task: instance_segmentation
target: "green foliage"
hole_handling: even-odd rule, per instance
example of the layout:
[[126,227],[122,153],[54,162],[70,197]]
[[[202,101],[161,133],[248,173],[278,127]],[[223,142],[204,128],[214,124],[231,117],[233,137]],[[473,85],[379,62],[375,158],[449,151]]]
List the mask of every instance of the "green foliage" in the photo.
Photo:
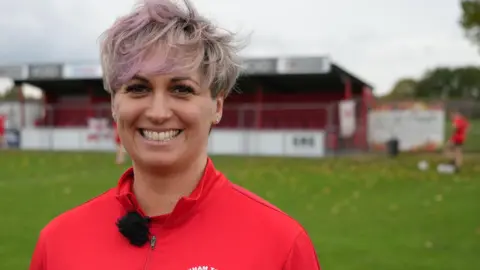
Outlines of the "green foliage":
[[426,71],[421,78],[417,81],[408,78],[399,80],[394,87],[389,95],[390,98],[421,98],[444,99],[480,99],[480,68],[473,66],[466,66],[457,68],[441,67]]
[[[235,157],[213,157],[216,167],[222,171],[234,182],[249,189],[277,206],[301,222],[309,233],[316,247],[323,269],[338,270],[369,269],[393,270],[398,269],[421,270],[458,269],[480,269],[480,214],[480,203],[479,156],[469,156],[460,175],[440,175],[432,170],[423,173],[415,168],[419,159],[426,159],[434,166],[443,159],[438,155],[424,156],[401,155],[398,159],[389,159],[379,156],[362,156],[346,158],[307,159]],[[2,216],[0,227],[0,269],[17,270],[28,269],[29,260],[40,229],[55,216],[101,193],[116,184],[124,168],[114,165],[114,155],[109,153],[27,152],[0,152],[0,209]]]
[[416,94],[417,97],[430,97],[441,98],[446,99],[446,98],[455,96],[457,94],[456,88],[458,83],[455,77],[455,71],[450,68],[439,67],[435,69],[427,71],[417,85]]
[[403,78],[405,79],[401,79],[396,83],[388,96],[389,98],[394,99],[400,99],[414,97],[417,86],[417,82],[414,79],[410,78]]
[[462,13],[460,23],[464,30],[468,38],[478,45],[480,45],[480,0],[461,0],[461,7]]
[[19,101],[23,99],[25,101],[31,100],[34,101],[38,101],[38,98],[26,96],[23,94],[25,93],[21,85],[16,85],[9,89],[2,95],[0,95],[0,102],[3,101]]
[[21,92],[22,90],[20,86],[15,86],[10,89],[3,95],[0,95],[0,101],[15,101],[20,100]]

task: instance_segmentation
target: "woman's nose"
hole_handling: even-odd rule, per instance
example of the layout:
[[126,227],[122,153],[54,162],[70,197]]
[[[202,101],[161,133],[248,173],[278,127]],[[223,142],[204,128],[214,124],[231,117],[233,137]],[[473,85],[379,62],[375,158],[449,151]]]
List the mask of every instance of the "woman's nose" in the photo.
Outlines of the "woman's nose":
[[171,117],[172,115],[172,111],[170,108],[170,104],[168,95],[162,91],[156,91],[152,96],[152,98],[149,107],[146,112],[146,116],[150,121],[155,122],[162,122]]

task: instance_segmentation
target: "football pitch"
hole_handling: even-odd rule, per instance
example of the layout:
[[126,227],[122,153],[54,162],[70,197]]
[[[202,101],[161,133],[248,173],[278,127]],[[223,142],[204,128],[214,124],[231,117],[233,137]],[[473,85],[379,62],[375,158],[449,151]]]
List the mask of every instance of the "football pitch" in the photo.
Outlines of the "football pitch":
[[[222,171],[234,182],[251,190],[277,206],[298,220],[305,226],[314,242],[323,269],[334,270],[384,270],[397,269],[420,270],[476,270],[480,268],[480,155],[469,155],[466,160],[466,166],[459,175],[439,175],[434,169],[424,172],[417,170],[416,165],[419,160],[426,159],[434,166],[442,160],[437,155],[402,155],[395,159],[376,156],[364,156],[318,159],[231,157],[213,156],[216,167]],[[120,175],[127,166],[121,167],[114,165],[114,153],[87,153],[0,151],[0,270],[27,270],[30,258],[39,230],[51,219],[62,212],[83,202],[115,185]]]

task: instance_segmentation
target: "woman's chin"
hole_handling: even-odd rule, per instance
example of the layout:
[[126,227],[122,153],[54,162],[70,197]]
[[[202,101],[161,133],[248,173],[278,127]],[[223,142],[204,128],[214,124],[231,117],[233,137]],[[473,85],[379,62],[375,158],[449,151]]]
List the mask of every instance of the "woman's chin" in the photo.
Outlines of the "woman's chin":
[[161,168],[170,167],[175,164],[179,161],[179,154],[174,151],[162,152],[164,151],[142,151],[141,153],[137,153],[134,159],[134,163],[142,167],[155,168]]

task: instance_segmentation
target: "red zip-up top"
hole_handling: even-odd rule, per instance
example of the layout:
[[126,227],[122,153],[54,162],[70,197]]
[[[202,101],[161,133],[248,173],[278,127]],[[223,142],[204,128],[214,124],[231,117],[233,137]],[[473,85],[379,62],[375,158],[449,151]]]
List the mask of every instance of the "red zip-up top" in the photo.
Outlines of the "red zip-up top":
[[135,210],[143,215],[131,190],[133,179],[133,169],[129,169],[122,175],[117,187],[55,218],[42,230],[33,254],[30,270],[212,270],[316,270],[320,268],[315,250],[305,230],[297,222],[275,207],[251,193],[227,180],[225,176],[214,168],[213,162],[209,159],[203,176],[198,185],[191,195],[180,200],[170,214],[151,218],[149,223],[150,241],[142,247],[132,245],[118,230],[115,222],[129,211]]
[[460,143],[458,144],[464,143],[466,136],[469,124],[467,120],[464,117],[460,116],[456,116],[453,121],[453,124],[455,129],[451,139],[454,143]]

